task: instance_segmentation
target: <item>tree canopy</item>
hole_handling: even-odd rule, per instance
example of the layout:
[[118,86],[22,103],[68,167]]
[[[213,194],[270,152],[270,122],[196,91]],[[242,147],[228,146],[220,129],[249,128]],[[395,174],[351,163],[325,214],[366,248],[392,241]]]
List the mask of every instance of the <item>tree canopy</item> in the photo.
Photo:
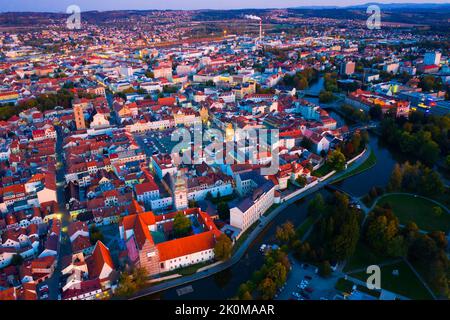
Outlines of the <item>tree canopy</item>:
[[192,224],[190,219],[182,213],[181,214],[180,212],[175,215],[173,223],[173,231],[175,236],[178,237],[182,237],[186,236],[190,234],[192,229]]
[[232,242],[230,238],[226,235],[222,233],[217,239],[214,249],[215,257],[217,260],[221,260],[223,261],[228,259],[231,257],[232,249]]

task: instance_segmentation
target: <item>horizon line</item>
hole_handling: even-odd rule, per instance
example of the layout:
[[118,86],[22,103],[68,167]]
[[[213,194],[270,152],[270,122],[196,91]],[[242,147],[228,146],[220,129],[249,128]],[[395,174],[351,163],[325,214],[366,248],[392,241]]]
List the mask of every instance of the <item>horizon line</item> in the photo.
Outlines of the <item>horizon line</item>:
[[[277,7],[266,7],[260,8],[250,7],[228,8],[229,9],[206,8],[188,9],[184,8],[176,9],[113,9],[106,10],[96,9],[81,11],[81,13],[96,12],[102,13],[118,11],[227,11],[250,10],[268,10],[291,9],[328,9],[337,8],[341,9],[357,7],[362,7],[367,5],[371,5],[375,4],[380,5],[411,5],[415,6],[426,5],[446,5],[450,6],[450,2],[389,2],[385,2],[370,1],[361,4],[343,5],[313,5]],[[68,14],[64,11],[39,11],[41,10],[33,11],[3,11],[2,12],[0,8],[0,14],[11,13],[41,13],[64,14]]]

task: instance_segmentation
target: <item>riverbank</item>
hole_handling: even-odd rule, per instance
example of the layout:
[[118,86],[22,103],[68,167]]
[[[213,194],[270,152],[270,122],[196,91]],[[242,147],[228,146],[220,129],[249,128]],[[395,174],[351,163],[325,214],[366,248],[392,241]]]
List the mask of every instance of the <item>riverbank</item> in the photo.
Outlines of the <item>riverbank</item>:
[[[315,184],[296,191],[283,198],[282,202],[266,216],[263,215],[259,221],[255,223],[255,226],[248,236],[234,253],[230,259],[205,270],[200,271],[188,276],[178,278],[153,285],[142,290],[128,299],[132,300],[137,299],[189,283],[198,280],[208,277],[225,270],[231,267],[242,259],[249,247],[260,234],[272,221],[281,212],[297,201],[316,192],[339,177],[347,172],[348,169],[340,172],[333,172],[333,174],[317,180]],[[361,154],[349,161],[359,165],[367,159],[369,149],[365,149]]]
[[372,149],[370,149],[370,153],[368,158],[362,164],[358,166],[353,166],[349,168],[351,169],[349,172],[342,176],[338,179],[334,181],[336,183],[345,179],[363,172],[375,166],[377,161],[375,154]]

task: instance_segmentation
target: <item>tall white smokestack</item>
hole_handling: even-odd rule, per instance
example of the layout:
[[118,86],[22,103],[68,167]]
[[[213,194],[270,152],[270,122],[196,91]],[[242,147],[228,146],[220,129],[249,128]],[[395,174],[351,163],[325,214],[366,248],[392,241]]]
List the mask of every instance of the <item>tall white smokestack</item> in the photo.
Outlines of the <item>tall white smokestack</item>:
[[257,16],[253,15],[245,15],[245,18],[253,20],[261,20],[261,18]]
[[245,18],[253,20],[258,20],[259,22],[259,37],[258,41],[261,42],[262,42],[262,19],[260,17],[253,15],[245,15]]
[[262,21],[260,18],[259,35],[260,41],[262,41]]

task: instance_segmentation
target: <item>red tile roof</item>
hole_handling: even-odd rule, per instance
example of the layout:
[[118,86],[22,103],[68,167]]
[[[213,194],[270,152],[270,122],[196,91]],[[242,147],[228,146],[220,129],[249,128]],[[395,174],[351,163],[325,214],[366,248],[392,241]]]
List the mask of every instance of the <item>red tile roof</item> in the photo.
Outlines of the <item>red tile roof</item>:
[[160,261],[165,261],[179,257],[202,251],[214,248],[215,242],[215,237],[213,231],[209,231],[194,235],[186,237],[160,243],[156,245],[159,253]]
[[114,264],[112,259],[110,253],[109,249],[100,241],[98,241],[95,246],[92,256],[87,259],[89,274],[90,278],[98,278],[101,274],[103,268],[105,264],[114,269]]

